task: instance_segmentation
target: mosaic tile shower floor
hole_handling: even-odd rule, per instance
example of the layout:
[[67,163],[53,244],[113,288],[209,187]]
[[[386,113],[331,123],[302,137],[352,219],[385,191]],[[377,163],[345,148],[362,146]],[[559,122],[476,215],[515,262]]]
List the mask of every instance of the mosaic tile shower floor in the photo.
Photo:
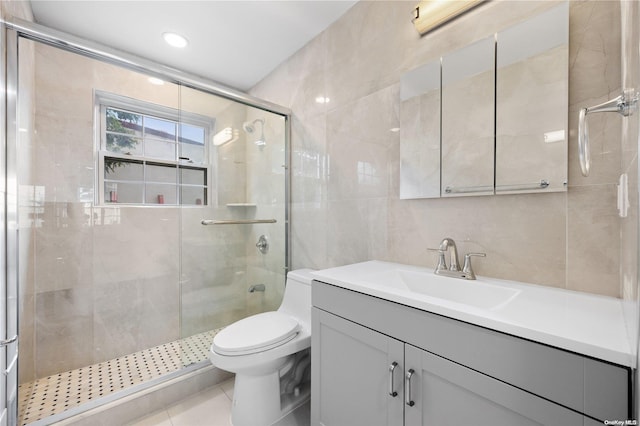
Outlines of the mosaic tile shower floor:
[[26,425],[120,390],[176,371],[181,368],[207,359],[210,345],[219,329],[202,333],[103,362],[39,379],[19,386],[19,425]]

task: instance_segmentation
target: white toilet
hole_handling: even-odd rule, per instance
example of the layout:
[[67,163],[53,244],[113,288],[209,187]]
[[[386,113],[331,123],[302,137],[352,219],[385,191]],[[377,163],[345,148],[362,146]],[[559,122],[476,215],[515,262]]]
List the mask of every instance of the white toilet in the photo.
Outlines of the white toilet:
[[261,313],[238,321],[221,330],[214,338],[209,357],[214,366],[236,374],[232,410],[232,422],[234,426],[264,426],[271,425],[308,400],[310,395],[311,294],[312,269],[300,269],[288,273],[283,301],[277,311]]

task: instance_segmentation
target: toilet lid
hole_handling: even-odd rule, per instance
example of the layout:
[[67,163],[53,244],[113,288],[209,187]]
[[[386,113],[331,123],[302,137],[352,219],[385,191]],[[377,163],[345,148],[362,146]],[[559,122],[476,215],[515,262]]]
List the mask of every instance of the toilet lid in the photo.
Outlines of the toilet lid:
[[299,330],[299,326],[297,320],[290,316],[277,311],[258,314],[233,323],[216,334],[213,340],[212,349],[216,352],[223,355],[241,355],[258,352],[282,345],[296,336]]

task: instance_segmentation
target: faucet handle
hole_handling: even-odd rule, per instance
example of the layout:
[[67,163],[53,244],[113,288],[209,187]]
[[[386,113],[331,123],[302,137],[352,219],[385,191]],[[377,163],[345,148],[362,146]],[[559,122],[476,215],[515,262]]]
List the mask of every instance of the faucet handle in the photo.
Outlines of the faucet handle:
[[466,279],[470,279],[471,280],[475,279],[475,274],[472,267],[471,261],[471,257],[473,256],[482,257],[486,257],[486,253],[467,253],[464,258],[464,263],[462,271],[466,275]]
[[439,254],[438,263],[435,270],[436,272],[449,269],[447,268],[445,256],[446,251],[438,248],[439,249],[433,248],[428,248],[428,251],[436,252]]

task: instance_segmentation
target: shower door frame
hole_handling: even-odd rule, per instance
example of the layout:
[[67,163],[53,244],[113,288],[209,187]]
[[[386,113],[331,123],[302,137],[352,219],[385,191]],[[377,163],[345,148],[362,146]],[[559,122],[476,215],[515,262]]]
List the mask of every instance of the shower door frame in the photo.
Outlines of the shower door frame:
[[[8,17],[0,21],[0,50],[2,54],[0,74],[0,86],[4,111],[0,116],[0,163],[4,169],[1,178],[0,192],[5,191],[4,208],[4,225],[1,232],[2,248],[0,252],[0,263],[4,263],[4,275],[0,282],[1,301],[8,325],[7,330],[0,330],[0,336],[11,334],[10,325],[14,324],[17,337],[18,323],[19,256],[18,243],[17,152],[18,134],[18,71],[19,39],[23,38],[75,53],[179,85],[221,97],[282,116],[285,120],[285,230],[285,271],[290,270],[291,260],[290,250],[291,150],[291,109],[255,97],[213,81],[168,67],[162,64],[37,24],[16,18]],[[47,418],[42,421],[59,421],[191,372],[209,365],[209,361],[204,361],[125,390],[84,404]],[[6,389],[16,389],[11,400],[6,396],[6,413],[0,405],[0,426],[13,426],[17,420],[17,396],[18,374],[1,374],[7,382]],[[19,362],[17,363],[18,341],[12,345],[17,358],[12,367],[17,371]],[[5,364],[10,361],[2,350],[2,356]],[[14,296],[15,307],[10,308],[11,297],[6,296]],[[1,373],[6,373],[4,366]]]

